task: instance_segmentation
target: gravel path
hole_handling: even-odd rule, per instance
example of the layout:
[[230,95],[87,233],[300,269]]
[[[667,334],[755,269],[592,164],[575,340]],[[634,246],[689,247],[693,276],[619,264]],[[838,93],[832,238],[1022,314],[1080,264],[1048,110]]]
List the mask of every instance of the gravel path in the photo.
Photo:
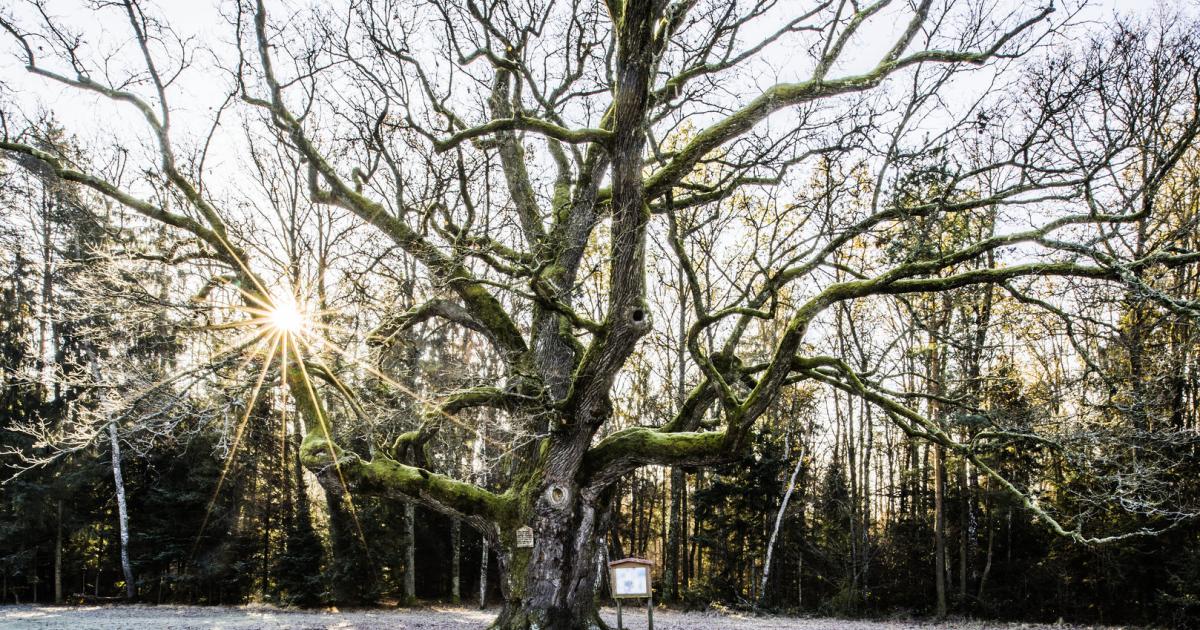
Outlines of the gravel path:
[[[89,606],[69,607],[18,605],[0,607],[0,627],[13,630],[41,630],[62,628],[80,630],[121,628],[127,630],[341,630],[484,630],[497,612],[445,607],[400,610],[357,610],[336,612],[283,610],[266,606],[217,607],[157,606]],[[910,621],[856,621],[778,617],[757,617],[728,614],[655,611],[655,629],[660,630],[901,630],[938,628],[960,630],[1080,630],[1096,627],[955,621],[938,624]],[[647,626],[643,611],[628,611],[624,618],[628,630],[642,630]],[[606,621],[615,627],[615,608],[603,611]]]

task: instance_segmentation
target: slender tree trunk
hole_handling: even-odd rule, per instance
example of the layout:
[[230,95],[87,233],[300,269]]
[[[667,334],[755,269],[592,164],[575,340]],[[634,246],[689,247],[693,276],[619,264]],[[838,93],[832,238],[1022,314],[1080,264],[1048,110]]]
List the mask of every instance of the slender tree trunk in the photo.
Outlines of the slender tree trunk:
[[[698,539],[701,531],[702,523],[701,515],[693,514],[692,530],[689,553],[689,579],[698,578],[703,574],[703,558],[702,553],[699,547]],[[703,470],[698,470],[696,476],[695,487],[698,493],[700,491],[704,481],[704,474]]]
[[487,601],[488,569],[489,561],[489,542],[485,536],[481,543],[482,552],[481,555],[479,583],[479,609],[485,609]]
[[108,429],[112,453],[112,467],[117,499],[120,543],[120,558],[126,586],[126,598],[132,600],[136,598],[136,586],[128,551],[129,539],[129,522],[125,489],[122,474],[120,446],[115,422],[109,422]]
[[967,474],[966,470],[967,462],[961,460],[957,477],[960,496],[959,577],[959,599],[965,604],[967,590],[970,543],[972,532],[970,503],[968,495]]
[[[679,590],[681,555],[681,527],[685,517],[683,506],[686,482],[683,470],[679,467],[672,467],[670,478],[670,500],[668,534],[666,554],[666,578],[667,596],[673,601],[679,601]],[[687,311],[688,301],[687,280],[683,265],[678,265],[676,274],[678,311],[678,342],[675,350],[676,384],[676,409],[681,409],[687,396],[686,367],[687,351],[683,340],[687,338]]]
[[639,542],[638,532],[640,523],[639,518],[639,514],[641,509],[639,487],[638,471],[634,471],[631,476],[630,491],[629,538],[627,547],[629,553],[635,556],[638,554]]
[[55,547],[54,568],[54,578],[55,604],[63,604],[62,571],[63,541],[63,502],[60,498],[57,502],[57,518]]
[[679,600],[679,590],[680,556],[682,507],[684,488],[684,473],[681,467],[672,467],[670,475],[670,497],[668,533],[666,547],[665,577],[667,598],[673,601]]
[[982,600],[984,595],[986,585],[992,565],[994,548],[995,528],[992,519],[991,510],[989,507],[987,516],[988,534],[988,541],[985,565],[982,572],[977,593],[977,598]]
[[451,532],[451,547],[452,551],[451,570],[451,599],[454,604],[459,604],[461,601],[460,568],[461,546],[461,522],[458,518],[454,518],[452,523]]
[[[860,419],[862,423],[859,434],[862,445],[860,481],[861,520],[860,529],[861,536],[860,553],[861,589],[864,594],[869,592],[868,580],[871,556],[871,531],[872,513],[871,482],[870,477],[874,445],[874,435],[871,411],[872,407],[863,399],[860,414]],[[862,372],[866,373],[869,368],[864,358],[862,365]]]
[[687,592],[692,573],[692,565],[688,551],[690,542],[688,513],[689,507],[689,492],[687,486],[687,476],[683,475],[683,486],[681,491],[680,528],[681,538],[679,551],[681,555],[680,561],[681,567],[680,594],[682,598]]
[[415,513],[414,504],[410,501],[404,503],[404,543],[405,571],[403,585],[403,593],[406,605],[412,605],[416,600],[415,589],[416,577],[415,554]]
[[53,318],[53,272],[54,250],[52,239],[50,212],[52,203],[43,186],[41,226],[42,230],[42,278],[41,301],[42,311],[39,323],[39,353],[40,379],[48,395],[57,400],[58,380],[55,376],[56,354],[50,347],[55,338]]
[[[933,447],[934,491],[935,531],[936,613],[939,618],[945,617],[947,610],[946,592],[947,588],[947,572],[945,530],[945,498],[946,474],[944,449],[939,443]],[[930,400],[930,417],[936,422],[941,423],[941,409],[937,397],[943,393],[941,385],[943,373],[942,356],[943,350],[940,343],[938,332],[949,319],[949,298],[945,298],[943,314],[938,322],[929,330],[931,350],[928,366]]]
[[794,490],[797,477],[802,467],[804,455],[801,449],[791,475],[783,498],[775,519],[774,526],[767,547],[763,565],[761,583],[755,605],[756,608],[761,605],[767,591],[767,586],[769,578],[773,552],[785,513]]
[[272,510],[270,504],[271,494],[271,489],[269,486],[265,489],[263,501],[265,505],[263,517],[264,521],[263,523],[260,542],[262,549],[261,555],[262,557],[260,569],[261,574],[260,583],[260,598],[266,601],[270,580],[270,530],[272,522],[271,515]]
[[798,555],[797,580],[797,608],[803,610],[803,577],[804,555],[802,550]]
[[945,480],[944,454],[942,445],[934,446],[935,504],[935,555],[936,589],[937,600],[936,605],[936,613],[939,618],[945,617],[947,612],[946,593],[946,557],[944,500]]
[[[846,395],[845,404],[843,438],[845,443],[846,467],[849,489],[848,520],[847,524],[849,545],[848,556],[850,591],[857,603],[859,588],[858,582],[859,574],[857,565],[859,554],[860,533],[858,527],[860,523],[859,510],[858,445],[855,428],[855,406],[857,401],[851,395]],[[848,340],[850,332],[846,330],[854,325],[845,321],[850,317],[844,304],[837,309],[836,325],[838,342],[842,356],[847,356],[850,351]],[[838,404],[839,424],[843,416]],[[837,273],[840,280],[841,271]]]

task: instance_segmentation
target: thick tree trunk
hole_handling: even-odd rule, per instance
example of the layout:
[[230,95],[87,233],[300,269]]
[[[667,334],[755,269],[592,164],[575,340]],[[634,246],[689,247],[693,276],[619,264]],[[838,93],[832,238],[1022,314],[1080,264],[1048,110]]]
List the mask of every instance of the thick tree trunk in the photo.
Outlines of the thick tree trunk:
[[598,613],[595,592],[600,566],[595,560],[601,537],[607,529],[611,514],[612,492],[603,492],[597,497],[581,497],[578,489],[571,490],[568,497],[555,498],[558,483],[546,482],[544,491],[534,507],[535,516],[531,525],[534,531],[533,548],[515,548],[515,531],[499,530],[500,548],[498,554],[502,578],[501,588],[505,601],[504,609],[492,627],[498,630],[607,630]]
[[[607,630],[607,626],[600,619],[596,600],[595,585],[598,575],[596,563],[590,561],[580,562],[588,568],[567,570],[557,577],[534,582],[527,573],[524,577],[512,571],[519,569],[522,562],[529,562],[529,558],[521,557],[531,555],[528,548],[497,554],[508,557],[508,562],[501,560],[502,587],[505,597],[504,607],[491,629],[499,630]],[[561,545],[572,546],[574,536],[565,530],[557,532]]]
[[120,558],[126,586],[126,597],[131,600],[136,599],[136,586],[128,551],[129,539],[129,524],[125,488],[122,475],[120,447],[115,423],[109,422],[108,429],[112,453],[112,468],[117,500],[119,524],[120,548]]

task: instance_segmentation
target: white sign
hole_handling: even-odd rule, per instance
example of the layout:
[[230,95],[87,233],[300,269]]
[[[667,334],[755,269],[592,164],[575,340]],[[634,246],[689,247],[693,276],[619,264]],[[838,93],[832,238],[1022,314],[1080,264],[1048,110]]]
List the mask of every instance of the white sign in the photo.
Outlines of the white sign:
[[516,545],[517,548],[532,548],[534,543],[534,537],[532,527],[524,526],[517,529],[515,533]]
[[631,567],[620,567],[615,569],[615,577],[614,586],[616,595],[644,595],[648,594],[648,568],[644,566],[635,566]]

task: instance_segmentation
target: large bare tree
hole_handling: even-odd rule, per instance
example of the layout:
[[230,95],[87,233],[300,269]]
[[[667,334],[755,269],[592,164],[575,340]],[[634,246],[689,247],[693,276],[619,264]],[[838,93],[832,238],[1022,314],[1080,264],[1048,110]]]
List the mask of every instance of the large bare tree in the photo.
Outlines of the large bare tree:
[[[128,106],[150,132],[158,163],[143,164],[149,185],[123,182],[24,141],[10,112],[0,148],[172,227],[236,285],[267,326],[279,326],[267,265],[251,254],[252,227],[233,223],[226,189],[205,177],[210,135],[182,143],[173,120],[187,92],[175,86],[203,49],[217,59],[203,75],[229,95],[210,123],[235,115],[296,158],[309,202],[346,212],[393,244],[391,255],[419,262],[428,300],[384,315],[365,343],[384,354],[412,328],[438,320],[473,331],[504,371],[495,382],[443,393],[424,405],[418,427],[370,455],[348,449],[322,396],[353,396],[354,380],[317,361],[311,339],[289,323],[294,353],[315,355],[282,373],[305,420],[304,463],[330,487],[409,498],[472,524],[498,554],[506,605],[497,628],[603,627],[596,613],[597,547],[611,519],[614,483],[645,465],[710,465],[731,460],[746,447],[752,427],[788,388],[803,384],[835,388],[872,404],[911,437],[927,440],[992,478],[1053,530],[1083,543],[1107,540],[1042,509],[1034,495],[990,468],[985,452],[1013,434],[999,425],[960,441],[942,416],[920,411],[924,394],[900,391],[840,357],[814,354],[810,337],[836,305],[859,300],[911,300],[979,284],[1033,292],[1040,282],[1056,288],[1026,306],[1071,317],[1070,289],[1122,286],[1181,316],[1195,317],[1198,305],[1145,281],[1149,270],[1195,264],[1200,254],[1170,244],[1151,250],[1129,248],[1128,231],[1157,211],[1154,198],[1200,130],[1195,34],[1179,25],[1136,35],[1120,27],[1098,34],[1092,47],[1063,54],[1079,8],[986,0],[949,1],[485,0],[358,0],[300,10],[259,0],[224,6],[230,42],[192,42],[133,0],[98,3],[97,12],[122,16],[126,36],[116,52],[91,45],[46,1],[0,13],[12,50],[33,77]],[[690,293],[685,344],[695,384],[668,423],[611,430],[617,378],[668,300],[653,289],[676,272],[646,263],[654,242],[671,257]],[[481,408],[502,416],[529,438],[508,456],[512,465],[489,488],[433,471],[423,446],[449,423],[478,418]],[[701,247],[694,236],[717,218],[730,223],[724,236]],[[767,323],[775,327],[774,347],[763,354],[748,338]],[[990,227],[943,239],[955,221]],[[818,196],[799,191],[816,173],[827,182]],[[532,527],[533,548],[517,547],[515,531]]]

